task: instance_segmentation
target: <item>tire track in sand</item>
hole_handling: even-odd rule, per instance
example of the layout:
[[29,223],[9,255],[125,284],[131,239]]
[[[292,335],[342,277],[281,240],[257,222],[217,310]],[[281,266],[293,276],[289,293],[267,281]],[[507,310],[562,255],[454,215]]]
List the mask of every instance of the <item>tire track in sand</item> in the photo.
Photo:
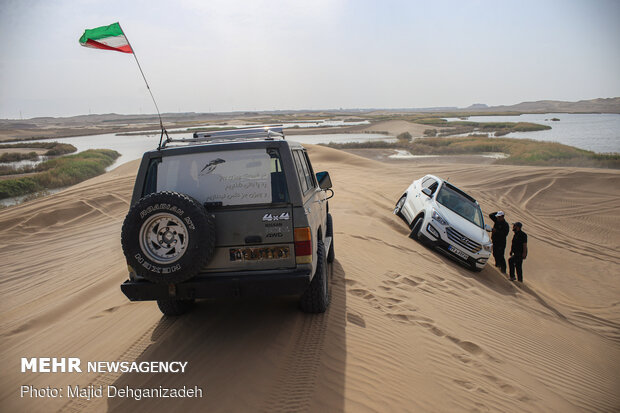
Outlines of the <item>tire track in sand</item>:
[[[118,359],[120,361],[127,361],[131,362],[137,360],[146,350],[150,345],[158,340],[175,322],[177,318],[163,317],[160,321],[154,324],[133,343],[129,347]],[[90,411],[90,406],[95,402],[99,402],[102,400],[96,399],[87,400],[80,398],[75,399],[71,399],[58,411],[68,413]],[[91,383],[83,387],[92,386],[96,388],[100,386],[106,387],[114,384],[123,373],[119,372],[100,373]]]
[[[324,314],[302,314],[297,319],[293,334],[298,333],[286,350],[287,356],[270,393],[260,411],[265,412],[305,412],[309,410],[320,370],[321,360],[329,317],[333,305],[330,305]],[[333,265],[328,265],[330,273],[330,284],[334,284]],[[335,292],[332,286],[330,293]]]

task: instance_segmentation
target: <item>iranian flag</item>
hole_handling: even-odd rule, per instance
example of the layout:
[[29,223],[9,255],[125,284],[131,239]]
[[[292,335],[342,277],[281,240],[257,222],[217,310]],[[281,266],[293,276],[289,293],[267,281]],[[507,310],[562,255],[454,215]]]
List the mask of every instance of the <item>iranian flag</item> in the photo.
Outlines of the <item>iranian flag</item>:
[[107,50],[112,50],[125,53],[134,53],[126,37],[118,22],[113,24],[92,29],[87,29],[81,37],[79,41],[82,46]]

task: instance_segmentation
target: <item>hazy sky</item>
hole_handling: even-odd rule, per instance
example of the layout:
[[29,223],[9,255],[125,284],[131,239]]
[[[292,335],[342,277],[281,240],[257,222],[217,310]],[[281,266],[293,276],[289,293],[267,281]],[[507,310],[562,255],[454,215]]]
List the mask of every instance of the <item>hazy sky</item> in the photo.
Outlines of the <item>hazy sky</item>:
[[544,99],[573,100],[620,96],[620,1],[585,0],[535,1],[413,1],[320,0],[298,1],[260,0],[150,0],[146,1],[84,0],[0,0],[0,118],[28,118],[38,116],[65,116],[93,113],[155,113],[154,107],[132,55],[81,47],[77,41],[85,29],[120,22],[138,57],[162,113],[289,109],[388,108],[449,106],[464,107],[476,102],[497,105]]

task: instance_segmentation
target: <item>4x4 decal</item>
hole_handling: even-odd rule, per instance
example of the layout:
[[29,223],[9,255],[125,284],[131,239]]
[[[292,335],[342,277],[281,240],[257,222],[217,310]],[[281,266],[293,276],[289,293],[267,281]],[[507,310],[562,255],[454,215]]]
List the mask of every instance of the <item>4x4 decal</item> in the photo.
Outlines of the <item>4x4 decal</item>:
[[278,215],[273,215],[270,213],[265,214],[262,219],[263,222],[277,221],[284,220],[289,220],[290,216],[288,212],[284,212]]

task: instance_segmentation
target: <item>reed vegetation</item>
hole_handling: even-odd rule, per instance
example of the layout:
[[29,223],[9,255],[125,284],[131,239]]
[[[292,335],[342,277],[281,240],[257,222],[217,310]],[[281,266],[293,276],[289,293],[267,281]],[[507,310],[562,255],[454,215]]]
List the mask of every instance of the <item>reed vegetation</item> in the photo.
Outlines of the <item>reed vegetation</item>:
[[497,159],[496,163],[520,165],[596,167],[620,169],[620,153],[601,154],[554,142],[538,141],[527,139],[499,138],[492,138],[484,136],[469,136],[467,137],[439,138],[422,138],[409,142],[399,141],[395,142],[377,141],[372,141],[357,143],[330,143],[325,145],[339,149],[355,149],[364,148],[387,149],[402,149],[407,150],[414,155],[455,155],[493,153],[504,153],[509,156],[504,159]]
[[[77,150],[73,145],[55,142],[37,142],[35,143],[26,143],[4,144],[0,144],[0,150],[8,148],[29,149],[46,149],[42,156],[50,157],[63,155],[74,152]],[[12,162],[16,162],[24,160],[37,160],[39,155],[35,151],[25,152],[6,152],[0,155],[0,162],[5,163]]]
[[43,162],[34,168],[35,172],[27,176],[0,180],[0,199],[24,195],[46,190],[70,186],[104,173],[106,168],[114,163],[120,155],[117,151],[105,149],[94,149],[85,151],[77,154],[60,157]]

